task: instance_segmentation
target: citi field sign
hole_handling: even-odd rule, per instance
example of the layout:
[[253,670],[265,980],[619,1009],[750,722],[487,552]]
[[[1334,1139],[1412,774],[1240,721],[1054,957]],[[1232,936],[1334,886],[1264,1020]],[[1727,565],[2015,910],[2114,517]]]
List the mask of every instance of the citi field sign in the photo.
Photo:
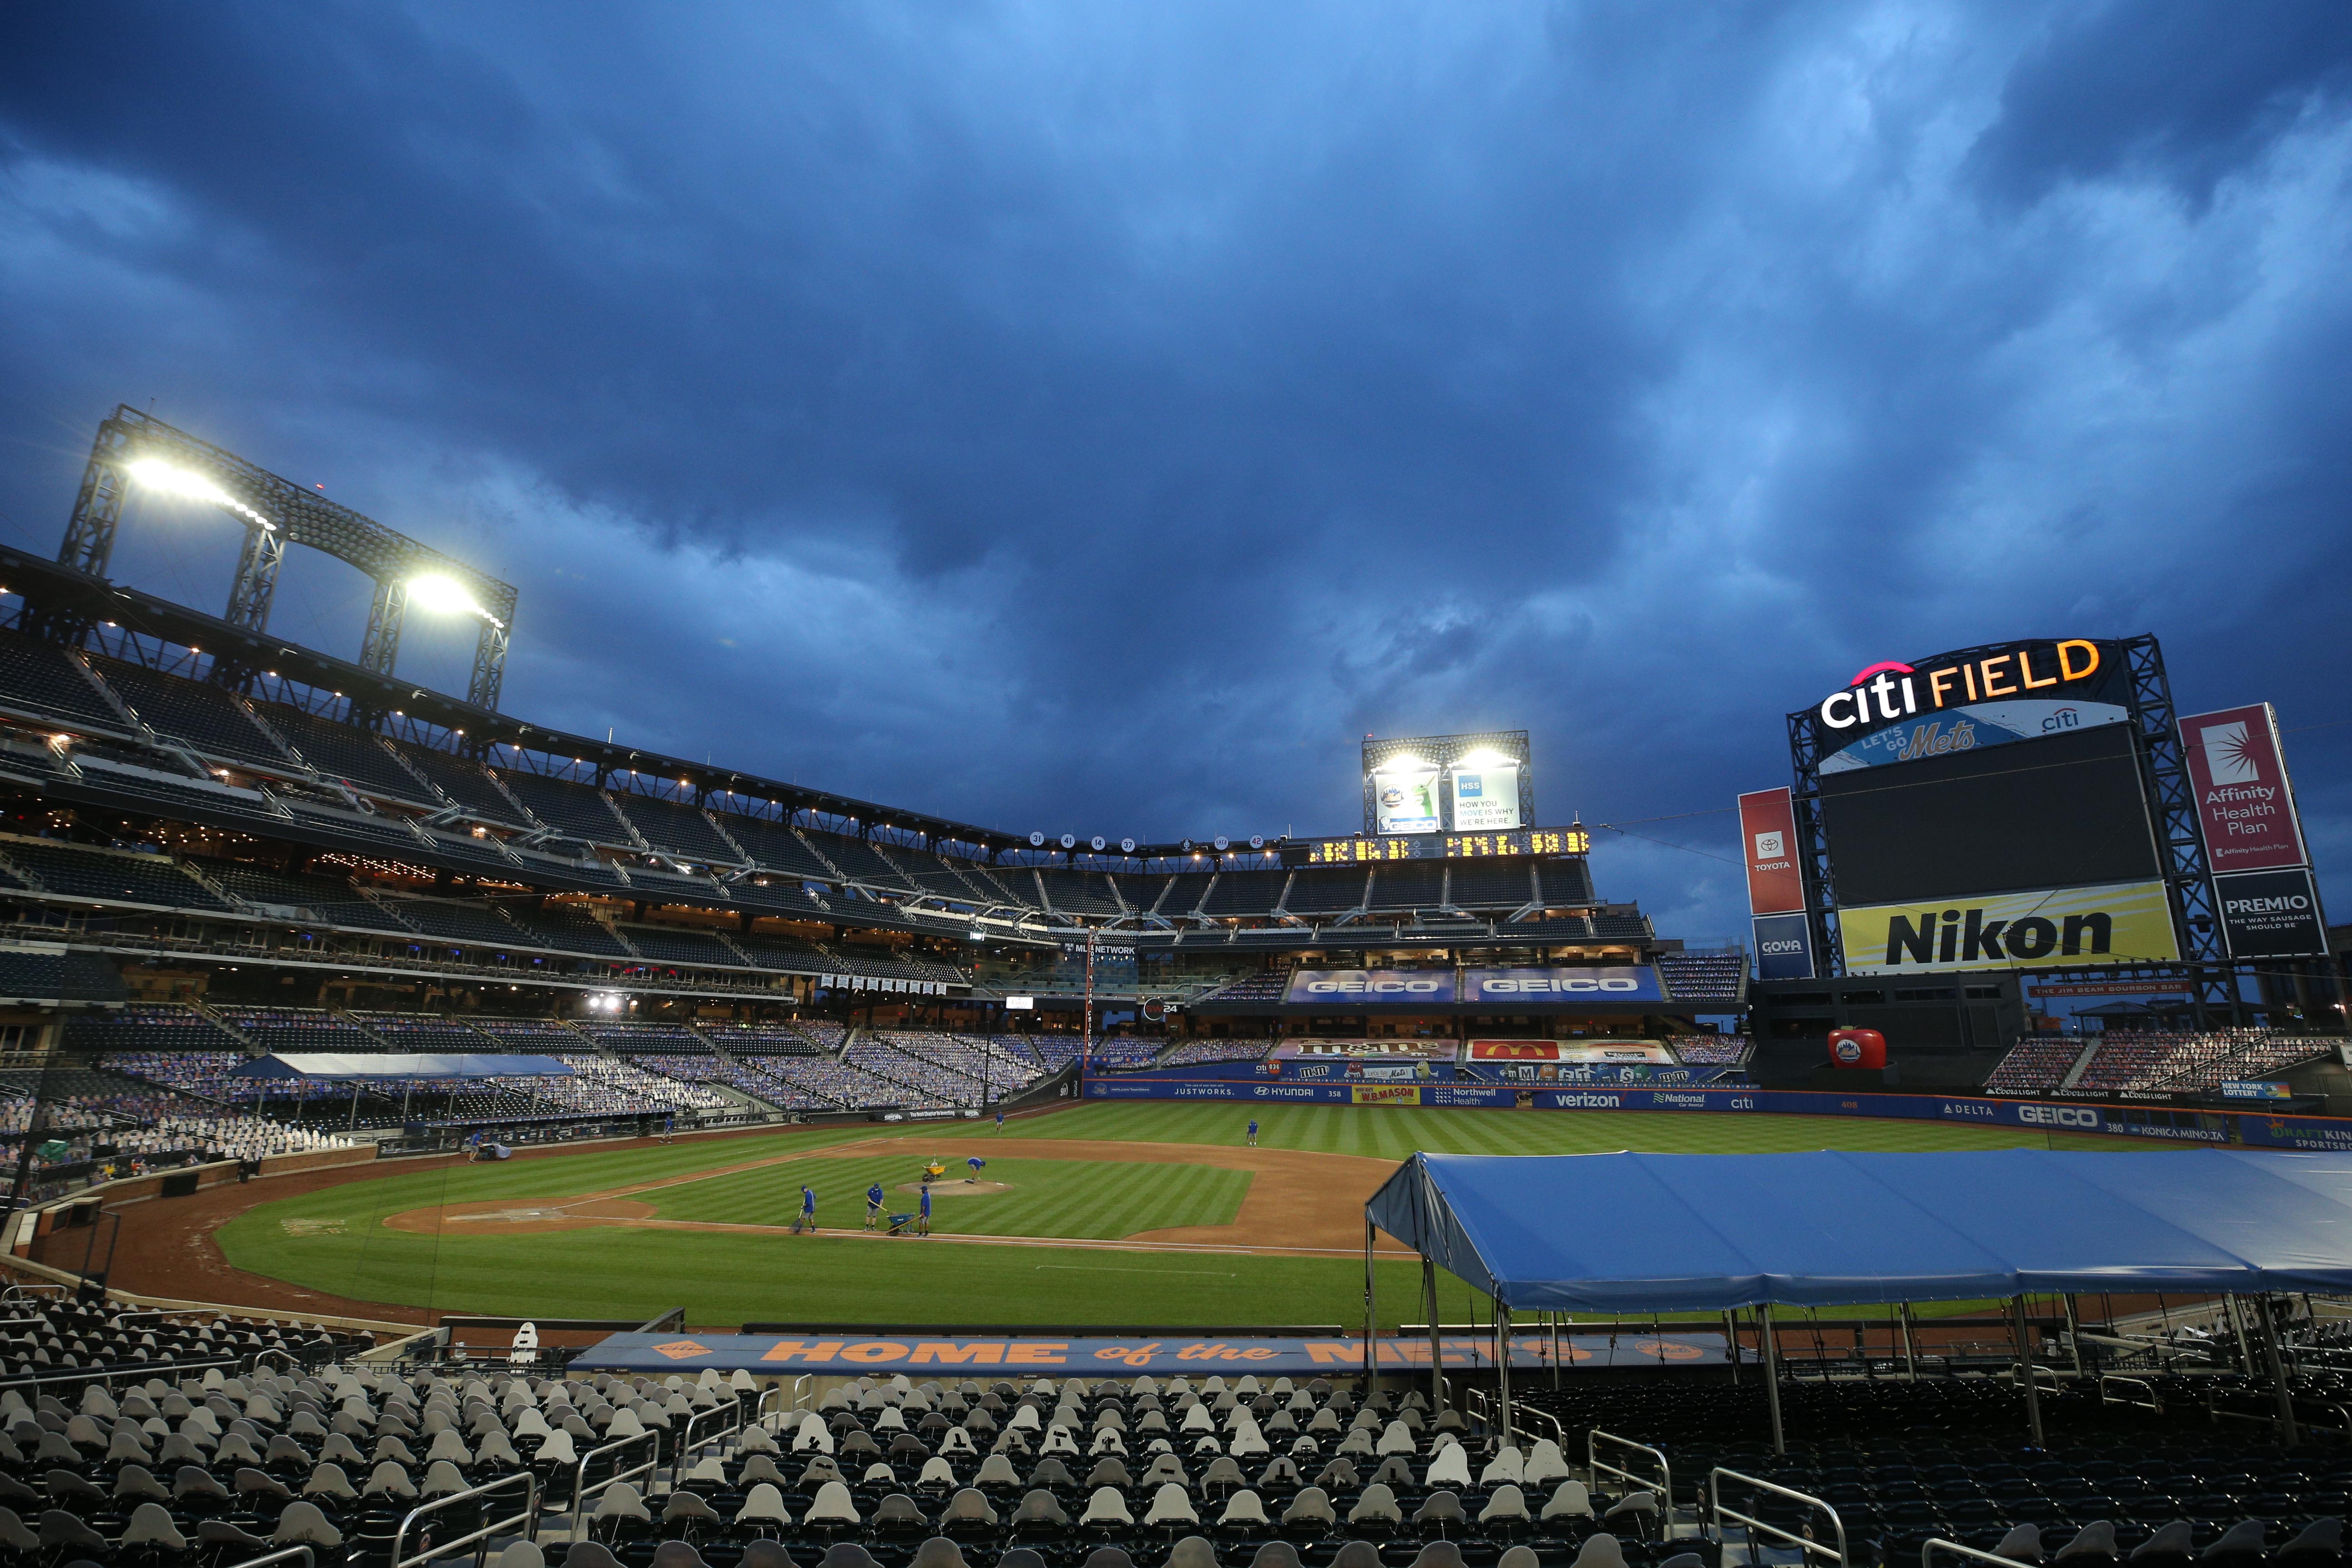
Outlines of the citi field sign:
[[1827,773],[1938,756],[2127,720],[2128,673],[2120,644],[2070,637],[2029,640],[1986,646],[1909,660],[1881,660],[1863,667],[1843,689],[1831,692],[1802,717],[1811,729]]

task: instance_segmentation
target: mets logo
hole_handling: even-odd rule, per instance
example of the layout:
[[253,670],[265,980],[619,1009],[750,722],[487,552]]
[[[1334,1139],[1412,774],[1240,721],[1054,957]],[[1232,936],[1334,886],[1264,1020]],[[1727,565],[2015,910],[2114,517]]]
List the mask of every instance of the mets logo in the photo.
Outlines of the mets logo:
[[1833,1054],[1839,1061],[1848,1063],[1858,1062],[1862,1057],[1862,1049],[1859,1042],[1850,1038],[1843,1038],[1835,1042],[1832,1047]]
[[691,1340],[688,1339],[666,1342],[651,1347],[656,1352],[673,1360],[682,1360],[711,1354],[709,1348]]

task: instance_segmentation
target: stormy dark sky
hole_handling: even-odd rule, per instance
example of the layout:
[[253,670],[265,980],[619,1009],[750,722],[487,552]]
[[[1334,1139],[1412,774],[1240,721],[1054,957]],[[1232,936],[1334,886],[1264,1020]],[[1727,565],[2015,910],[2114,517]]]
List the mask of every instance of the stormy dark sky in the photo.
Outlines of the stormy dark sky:
[[[2185,708],[2275,700],[2335,907],[2352,910],[2352,701],[2344,681],[2352,470],[2352,9],[2340,2],[2080,4],[599,6],[16,5],[0,24],[0,532],[53,550],[96,422],[128,401],[508,577],[522,591],[505,706],[538,720],[1004,827],[1157,837],[1351,828],[1360,737],[1521,725],[1534,731],[1541,816],[1605,822],[1596,879],[1696,942],[1744,936],[1730,795],[1787,781],[1783,719],[1871,662],[2014,636],[2159,635]],[[226,521],[148,505],[127,520],[117,575],[217,610],[235,555]],[[315,557],[289,567],[277,628],[352,653],[367,600],[357,574]],[[462,684],[461,648],[413,622],[404,673]]]

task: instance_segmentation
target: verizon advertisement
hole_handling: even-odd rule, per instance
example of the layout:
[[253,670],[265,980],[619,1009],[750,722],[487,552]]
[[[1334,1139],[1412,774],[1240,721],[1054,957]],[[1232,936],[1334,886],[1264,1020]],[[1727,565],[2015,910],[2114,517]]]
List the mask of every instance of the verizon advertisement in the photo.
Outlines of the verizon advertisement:
[[1790,789],[1784,787],[1740,795],[1738,806],[1747,865],[1747,879],[1753,916],[1801,911],[1805,904]]
[[2196,794],[2199,819],[2213,875],[2302,867],[2308,859],[2279,744],[2274,713],[2268,702],[2186,717],[2179,721],[2185,763]]

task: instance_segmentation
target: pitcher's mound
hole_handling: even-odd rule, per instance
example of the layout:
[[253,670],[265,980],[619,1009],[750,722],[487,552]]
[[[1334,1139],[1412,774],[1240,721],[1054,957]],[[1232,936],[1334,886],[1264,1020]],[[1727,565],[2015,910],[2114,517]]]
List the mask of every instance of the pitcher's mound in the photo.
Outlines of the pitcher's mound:
[[[943,1198],[971,1195],[987,1195],[1012,1190],[1011,1184],[990,1180],[947,1179],[931,1183],[931,1190],[935,1196]],[[923,1189],[920,1183],[903,1184],[895,1190],[904,1194],[919,1196]]]

